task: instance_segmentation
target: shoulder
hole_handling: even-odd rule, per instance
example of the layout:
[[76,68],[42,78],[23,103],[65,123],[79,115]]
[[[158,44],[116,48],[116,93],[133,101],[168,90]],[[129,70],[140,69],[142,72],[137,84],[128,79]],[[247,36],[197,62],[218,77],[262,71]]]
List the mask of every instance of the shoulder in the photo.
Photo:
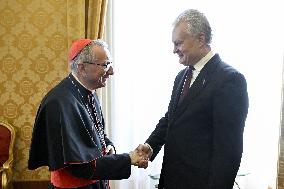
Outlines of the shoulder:
[[46,94],[42,100],[41,104],[43,105],[47,105],[52,104],[60,105],[64,106],[65,105],[69,103],[67,102],[71,102],[74,101],[74,96],[72,93],[72,92],[66,83],[66,80],[64,79],[53,88]]
[[222,77],[223,75],[223,79],[227,80],[229,79],[233,79],[231,78],[246,80],[244,75],[242,73],[232,66],[224,62],[221,62],[220,65],[219,73]]
[[217,90],[221,88],[225,89],[227,87],[223,87],[226,86],[231,85],[232,87],[237,86],[242,86],[245,90],[246,86],[246,80],[244,75],[238,70],[229,64],[225,62],[220,58],[218,54],[217,54],[213,56],[213,57],[205,66],[204,74],[208,77],[210,78],[212,85],[214,85],[216,91]]
[[212,64],[211,67],[215,67],[215,69],[213,68],[214,75],[218,78],[222,80],[227,80],[229,78],[233,77],[237,77],[245,79],[244,75],[238,70],[229,64],[220,59],[219,55],[217,53],[213,58]]
[[247,84],[245,76],[235,68],[232,66],[224,62],[220,62],[218,67],[216,70],[215,76],[216,82],[215,91],[219,91],[217,92],[217,96],[221,96],[220,93],[222,94],[226,94],[225,97],[226,97],[238,94],[243,94],[247,93]]

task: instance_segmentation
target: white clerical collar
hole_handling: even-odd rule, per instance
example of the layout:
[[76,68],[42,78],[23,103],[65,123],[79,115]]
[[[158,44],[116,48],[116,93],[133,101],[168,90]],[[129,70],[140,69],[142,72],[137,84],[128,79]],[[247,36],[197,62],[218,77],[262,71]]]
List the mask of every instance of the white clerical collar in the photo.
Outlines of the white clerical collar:
[[209,51],[208,54],[198,61],[194,66],[195,70],[199,71],[200,72],[205,65],[215,54],[211,49],[210,53]]
[[71,72],[72,76],[86,89],[89,91],[91,91],[93,93],[96,91],[94,90],[89,90],[78,78],[73,72]]

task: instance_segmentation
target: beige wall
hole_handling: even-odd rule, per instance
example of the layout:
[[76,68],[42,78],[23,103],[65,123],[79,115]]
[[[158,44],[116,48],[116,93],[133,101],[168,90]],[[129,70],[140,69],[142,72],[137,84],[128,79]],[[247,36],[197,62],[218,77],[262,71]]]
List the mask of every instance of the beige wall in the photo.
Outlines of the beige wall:
[[42,98],[46,92],[62,79],[68,72],[68,67],[66,55],[69,44],[72,40],[80,37],[84,37],[85,26],[83,21],[84,17],[84,1],[80,0],[0,0],[0,118],[3,118],[16,127],[17,133],[14,152],[15,156],[13,180],[16,181],[39,180],[44,180],[50,178],[47,169],[39,169],[36,171],[31,171],[27,170],[27,163],[33,125],[37,109]]

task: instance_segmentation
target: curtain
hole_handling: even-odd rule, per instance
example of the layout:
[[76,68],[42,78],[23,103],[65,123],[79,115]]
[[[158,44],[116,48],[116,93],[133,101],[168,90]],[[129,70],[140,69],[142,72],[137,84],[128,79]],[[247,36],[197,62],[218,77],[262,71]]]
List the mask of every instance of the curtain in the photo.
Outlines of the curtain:
[[105,21],[107,6],[107,0],[84,0],[86,1],[78,0],[67,0],[67,23],[68,43],[68,47],[70,47],[71,43],[75,40],[79,38],[85,38],[96,39],[103,38],[104,34],[104,29]]
[[[278,189],[284,189],[284,169],[283,164],[284,166],[284,118],[284,106],[283,102],[284,88],[284,70],[283,68],[282,77],[282,100],[281,105],[282,103],[281,112],[281,126],[280,130],[279,143],[278,163],[277,180],[277,185]],[[284,64],[284,53],[283,55],[283,66]],[[283,67],[284,69],[284,66]]]
[[86,34],[86,38],[95,39],[99,39],[103,38],[104,34],[105,19],[106,15],[107,5],[107,0],[86,0],[86,7],[85,5],[86,11],[86,17],[85,21],[86,25],[85,28]]

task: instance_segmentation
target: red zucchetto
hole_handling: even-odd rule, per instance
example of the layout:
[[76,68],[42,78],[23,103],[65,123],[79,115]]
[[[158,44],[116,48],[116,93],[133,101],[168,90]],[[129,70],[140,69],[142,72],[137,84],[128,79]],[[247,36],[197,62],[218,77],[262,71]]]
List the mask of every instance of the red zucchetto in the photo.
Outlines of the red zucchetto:
[[90,39],[80,39],[75,41],[74,41],[71,46],[69,50],[68,57],[68,61],[70,61],[74,59],[80,52],[81,50],[91,42],[93,41]]

